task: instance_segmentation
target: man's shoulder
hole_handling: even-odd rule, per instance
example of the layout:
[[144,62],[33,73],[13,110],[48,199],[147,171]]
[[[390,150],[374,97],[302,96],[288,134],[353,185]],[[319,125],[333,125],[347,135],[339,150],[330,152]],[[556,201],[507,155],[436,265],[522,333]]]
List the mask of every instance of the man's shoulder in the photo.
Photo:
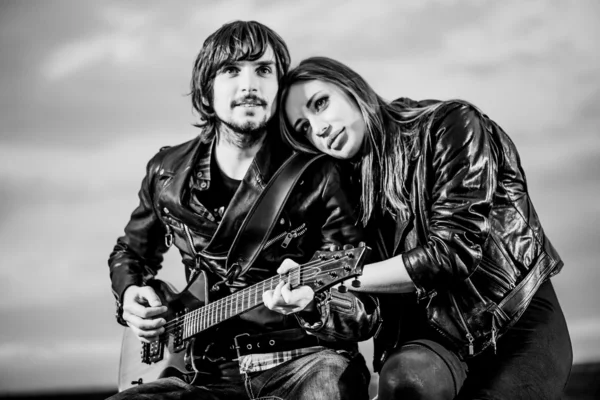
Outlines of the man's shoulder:
[[190,156],[199,145],[209,145],[202,143],[200,137],[196,137],[188,141],[174,145],[169,145],[161,147],[155,155],[149,160],[149,168],[158,168],[156,167],[172,169],[174,165],[187,159],[186,156]]

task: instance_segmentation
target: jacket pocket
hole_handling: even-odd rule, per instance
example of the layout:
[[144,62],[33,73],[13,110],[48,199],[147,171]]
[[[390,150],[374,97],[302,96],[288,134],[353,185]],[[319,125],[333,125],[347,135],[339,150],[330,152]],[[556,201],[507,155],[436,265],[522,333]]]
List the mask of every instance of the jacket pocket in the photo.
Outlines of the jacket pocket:
[[513,278],[505,271],[499,266],[495,262],[484,255],[481,260],[480,266],[478,269],[479,273],[485,275],[490,281],[502,291],[502,295],[511,290],[515,288],[516,284]]

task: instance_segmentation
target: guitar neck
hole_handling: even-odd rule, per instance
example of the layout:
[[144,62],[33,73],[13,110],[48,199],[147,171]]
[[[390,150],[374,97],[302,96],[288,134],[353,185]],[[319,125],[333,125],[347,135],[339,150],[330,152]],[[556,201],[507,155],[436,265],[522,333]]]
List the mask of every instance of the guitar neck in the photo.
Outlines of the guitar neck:
[[[228,319],[248,311],[262,304],[262,294],[267,291],[275,289],[281,280],[280,276],[275,276],[260,283],[250,286],[223,298],[210,303],[203,307],[196,309],[185,314],[181,317],[183,320],[183,338],[187,339],[203,331]],[[292,287],[301,285],[301,268],[293,270],[284,280],[289,281]]]

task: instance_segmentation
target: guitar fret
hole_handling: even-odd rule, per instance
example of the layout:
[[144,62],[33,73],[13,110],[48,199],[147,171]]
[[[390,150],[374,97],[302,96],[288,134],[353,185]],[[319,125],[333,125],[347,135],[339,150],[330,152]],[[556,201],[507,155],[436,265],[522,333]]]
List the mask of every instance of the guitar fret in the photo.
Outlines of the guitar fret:
[[[330,272],[334,266],[335,271],[347,272],[341,270],[340,257],[326,259],[322,259],[292,269],[286,276],[275,275],[263,281],[237,291],[197,309],[179,317],[180,331],[188,338],[221,322],[245,312],[261,304],[263,293],[269,290],[273,290],[282,282],[288,282],[292,289],[305,285],[309,285],[313,282],[318,282],[316,289],[320,289],[324,284],[320,279],[327,282],[327,286],[332,285],[330,275],[335,277],[338,282],[342,278],[337,276],[341,272]],[[354,256],[354,261],[363,257]]]

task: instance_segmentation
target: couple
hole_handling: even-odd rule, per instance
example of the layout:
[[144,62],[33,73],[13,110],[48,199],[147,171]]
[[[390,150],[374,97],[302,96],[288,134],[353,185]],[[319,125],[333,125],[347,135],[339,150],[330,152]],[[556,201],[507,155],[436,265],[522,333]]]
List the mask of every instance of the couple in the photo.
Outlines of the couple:
[[[561,270],[562,261],[544,234],[531,203],[516,148],[501,128],[475,107],[463,101],[414,101],[404,98],[389,103],[380,98],[359,75],[341,63],[327,58],[309,58],[289,72],[290,57],[284,41],[274,32],[260,23],[236,21],[225,25],[207,38],[195,62],[191,84],[192,103],[201,118],[199,138],[162,150],[149,162],[139,195],[139,203],[109,259],[113,291],[117,300],[119,323],[130,327],[142,342],[151,342],[165,331],[165,307],[147,279],[158,274],[164,253],[172,243],[180,250],[189,280],[199,269],[213,282],[217,282],[230,294],[278,274],[283,275],[310,258],[316,250],[364,241],[374,249],[360,279],[363,287],[344,293],[332,289],[315,294],[307,285],[294,288],[284,281],[262,294],[263,305],[219,325],[212,336],[190,343],[186,352],[196,373],[162,378],[119,393],[111,399],[231,399],[368,399],[369,372],[356,344],[375,335],[375,368],[380,374],[379,399],[478,399],[559,398],[570,372],[572,353],[565,320],[549,278]],[[247,214],[281,164],[291,155],[289,148],[305,153],[327,153],[309,166],[291,193],[262,253],[247,271],[226,268],[226,257]],[[240,334],[256,343],[278,343],[271,351],[234,353]]]

